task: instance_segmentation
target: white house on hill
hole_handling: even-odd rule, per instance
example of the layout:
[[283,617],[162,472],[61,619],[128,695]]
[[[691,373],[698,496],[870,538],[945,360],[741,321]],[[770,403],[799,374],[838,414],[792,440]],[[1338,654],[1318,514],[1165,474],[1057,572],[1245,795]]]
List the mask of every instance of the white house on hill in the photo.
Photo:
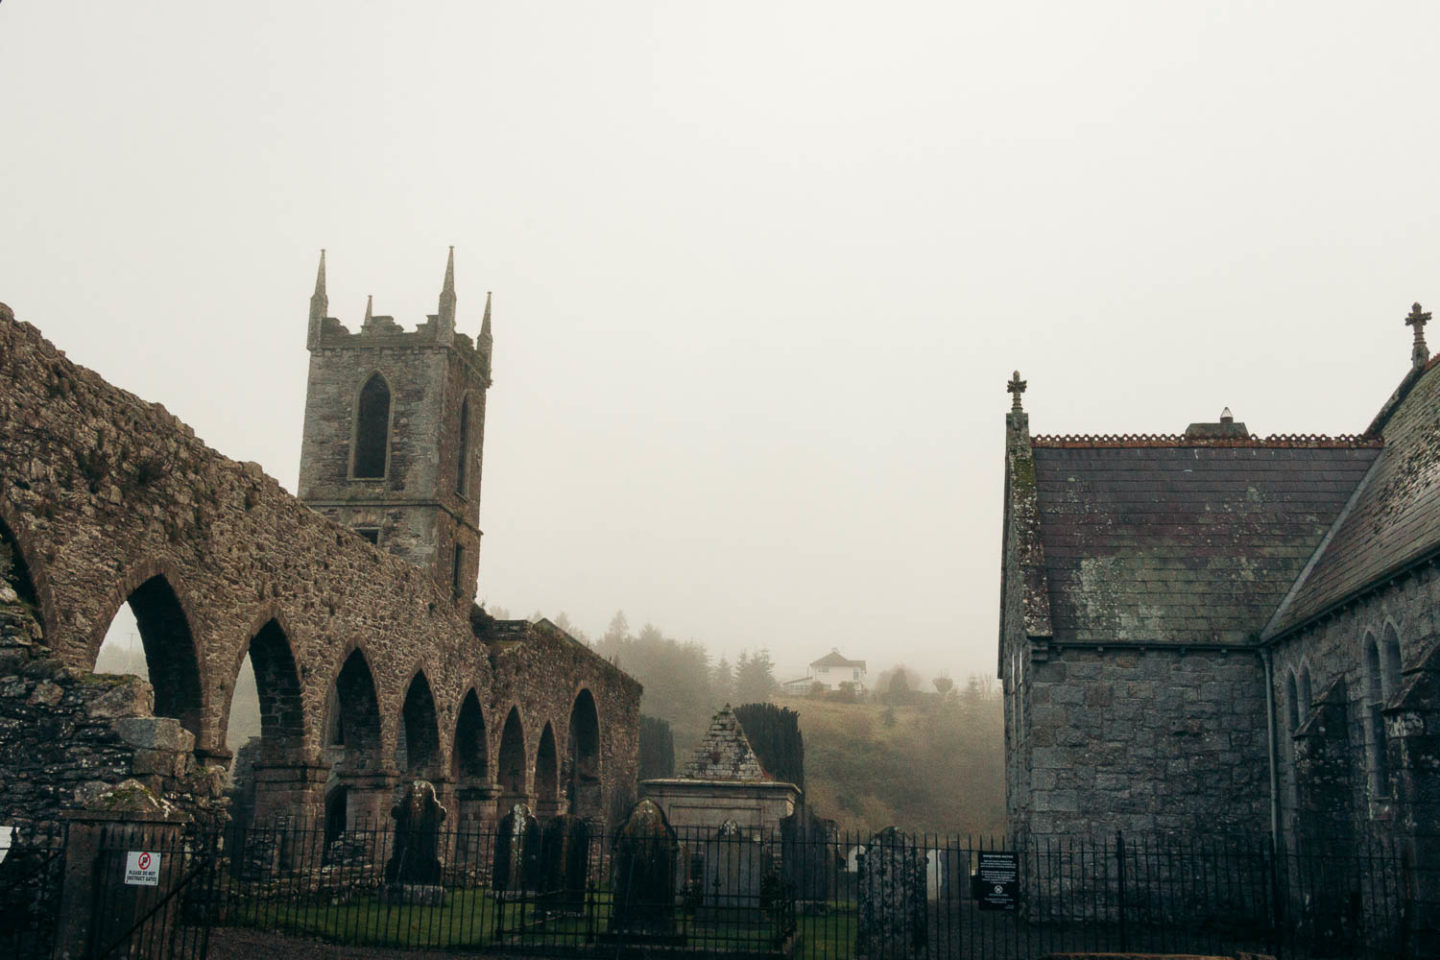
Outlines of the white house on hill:
[[850,685],[856,694],[864,694],[867,689],[867,678],[866,661],[848,659],[832,648],[830,653],[810,663],[806,677],[786,682],[783,686],[788,693],[805,694],[814,691],[817,685],[827,692],[840,690],[844,685]]

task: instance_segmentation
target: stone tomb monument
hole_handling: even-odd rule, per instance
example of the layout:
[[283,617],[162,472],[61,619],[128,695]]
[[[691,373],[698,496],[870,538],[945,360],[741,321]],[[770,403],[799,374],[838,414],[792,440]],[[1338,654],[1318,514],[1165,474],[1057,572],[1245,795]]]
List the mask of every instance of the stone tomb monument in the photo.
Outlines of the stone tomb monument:
[[706,734],[697,745],[689,763],[681,777],[645,780],[640,785],[640,795],[653,801],[685,841],[691,841],[691,831],[708,837],[728,822],[771,838],[779,833],[782,819],[793,815],[801,790],[794,784],[774,780],[762,767],[729,704],[715,715]]
[[391,812],[395,823],[395,849],[385,868],[385,900],[394,903],[414,903],[438,906],[443,904],[442,867],[438,854],[440,827],[446,816],[445,808],[438,802],[433,784],[424,780],[415,780],[401,791]]
[[927,861],[925,851],[892,826],[873,836],[857,859],[859,872],[857,895],[858,921],[855,948],[856,960],[906,960],[928,956],[927,919]]

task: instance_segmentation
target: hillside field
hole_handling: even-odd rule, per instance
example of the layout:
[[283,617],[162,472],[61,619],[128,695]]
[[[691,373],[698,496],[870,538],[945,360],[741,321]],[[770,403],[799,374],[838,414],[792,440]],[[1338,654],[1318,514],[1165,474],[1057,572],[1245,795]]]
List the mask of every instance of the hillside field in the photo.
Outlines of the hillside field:
[[1004,828],[1003,719],[1000,698],[962,695],[943,700],[935,695],[918,696],[916,704],[891,707],[877,702],[848,703],[814,698],[782,697],[773,701],[799,713],[805,748],[806,800],[814,812],[836,820],[841,830],[875,831],[892,824],[904,830],[954,834],[1001,834]]

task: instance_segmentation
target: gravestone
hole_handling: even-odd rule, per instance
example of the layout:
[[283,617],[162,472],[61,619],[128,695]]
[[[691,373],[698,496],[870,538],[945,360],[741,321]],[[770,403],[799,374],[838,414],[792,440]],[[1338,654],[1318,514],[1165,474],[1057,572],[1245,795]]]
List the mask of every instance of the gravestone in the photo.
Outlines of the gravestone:
[[566,813],[551,820],[544,828],[542,844],[542,857],[543,871],[541,887],[554,908],[567,914],[583,910],[588,875],[590,830],[585,819]]
[[872,836],[858,860],[857,910],[858,916],[855,950],[857,960],[920,958],[928,955],[926,918],[927,870],[925,851],[892,826]]
[[650,800],[640,800],[617,833],[612,858],[612,888],[614,892],[614,904],[611,920],[611,932],[632,941],[639,939],[654,941],[674,939],[675,874],[677,853],[676,836],[660,808]]
[[831,898],[836,875],[841,868],[835,822],[815,815],[802,806],[791,816],[781,820],[782,853],[781,857],[782,879],[786,888],[794,891],[798,900],[824,902]]
[[727,820],[704,847],[701,898],[702,913],[734,920],[758,910],[760,906],[761,880],[769,864],[758,838],[747,838],[734,820]]
[[395,825],[395,851],[385,867],[386,892],[385,898],[388,902],[417,903],[439,906],[443,903],[442,866],[438,855],[440,827],[446,816],[445,808],[438,802],[433,785],[427,781],[416,780],[402,790],[391,812]]
[[542,833],[539,823],[524,803],[514,804],[511,810],[500,822],[495,840],[492,876],[492,888],[498,897],[516,898],[541,890],[544,880],[544,863],[542,859]]

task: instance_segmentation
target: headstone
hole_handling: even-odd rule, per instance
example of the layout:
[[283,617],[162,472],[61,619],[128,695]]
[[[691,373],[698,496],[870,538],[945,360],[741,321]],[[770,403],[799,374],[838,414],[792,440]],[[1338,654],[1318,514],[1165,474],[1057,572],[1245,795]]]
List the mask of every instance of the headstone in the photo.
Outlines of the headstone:
[[439,904],[443,901],[442,866],[438,855],[440,827],[446,816],[445,808],[438,802],[433,785],[427,781],[415,780],[401,791],[391,812],[395,825],[395,851],[385,867],[386,899],[392,902]]
[[768,860],[758,838],[748,838],[733,820],[726,820],[711,840],[705,843],[701,896],[701,908],[708,913],[735,920],[760,908],[760,885]]
[[638,802],[617,833],[612,858],[612,884],[614,903],[611,919],[611,931],[632,938],[669,938],[674,936],[675,876],[677,849],[676,836],[659,807],[648,799]]
[[534,864],[539,859],[538,826],[527,805],[517,802],[500,822],[495,840],[492,873],[492,888],[497,896],[516,897],[534,887]]
[[552,819],[544,828],[542,846],[543,875],[541,889],[547,894],[553,908],[568,913],[583,910],[588,873],[590,833],[589,826],[583,818],[567,814]]
[[794,815],[781,820],[782,853],[781,858],[783,883],[802,901],[824,902],[830,899],[834,884],[834,879],[841,865],[834,821],[817,817],[807,809],[801,807]]
[[927,956],[926,897],[926,852],[892,826],[873,836],[860,856],[857,898],[858,919],[855,949],[856,960],[918,958]]

